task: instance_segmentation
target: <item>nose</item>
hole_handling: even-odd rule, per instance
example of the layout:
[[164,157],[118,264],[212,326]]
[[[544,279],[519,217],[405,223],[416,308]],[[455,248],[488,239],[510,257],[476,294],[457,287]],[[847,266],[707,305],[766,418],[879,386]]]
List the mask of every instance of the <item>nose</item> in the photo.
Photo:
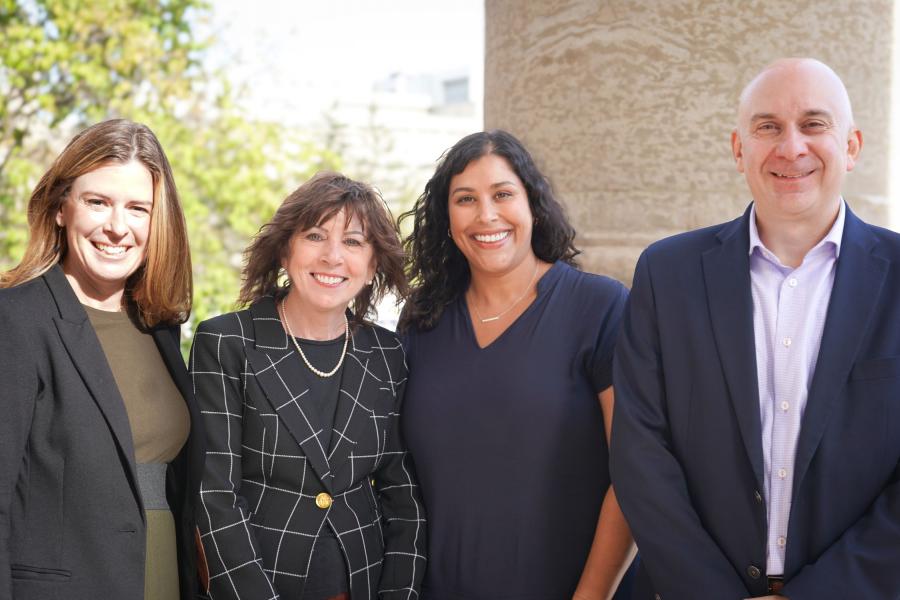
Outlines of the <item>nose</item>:
[[789,160],[794,160],[806,154],[807,152],[807,143],[805,135],[795,127],[786,128],[778,145],[777,150],[779,157]]
[[495,221],[497,218],[497,212],[494,203],[490,198],[482,199],[478,204],[478,219],[484,223],[489,223]]
[[343,240],[338,236],[330,236],[325,242],[321,256],[321,260],[325,263],[331,265],[337,265],[343,263],[344,253],[344,249]]
[[105,232],[119,238],[123,237],[128,233],[128,228],[126,220],[127,216],[125,208],[117,207],[113,207],[110,211],[104,227]]

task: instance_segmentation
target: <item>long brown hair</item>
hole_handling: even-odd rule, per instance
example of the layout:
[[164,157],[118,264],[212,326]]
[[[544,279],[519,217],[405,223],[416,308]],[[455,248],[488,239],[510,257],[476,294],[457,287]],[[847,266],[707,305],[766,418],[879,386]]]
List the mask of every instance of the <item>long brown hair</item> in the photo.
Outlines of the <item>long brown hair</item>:
[[175,325],[185,321],[191,312],[192,281],[191,266],[186,225],[170,165],[157,138],[147,126],[122,119],[114,119],[95,124],[74,137],[43,176],[32,193],[28,206],[29,240],[22,260],[16,267],[0,275],[0,287],[11,287],[36,279],[65,258],[68,249],[64,230],[56,222],[56,216],[78,177],[109,164],[124,164],[134,160],[146,167],[152,176],[154,193],[146,260],[126,281],[124,299],[128,310],[141,326],[149,328],[165,324]]
[[282,203],[271,220],[262,227],[244,253],[246,264],[243,270],[243,281],[238,301],[238,305],[245,306],[267,295],[279,298],[287,294],[288,288],[278,282],[282,260],[290,250],[290,242],[295,233],[302,232],[326,222],[343,210],[346,219],[359,218],[365,237],[373,246],[376,269],[372,285],[365,285],[353,301],[354,325],[362,325],[370,315],[374,306],[390,290],[399,298],[404,298],[408,290],[403,268],[404,256],[397,227],[384,200],[371,186],[351,179],[339,173],[320,172],[289,195]]

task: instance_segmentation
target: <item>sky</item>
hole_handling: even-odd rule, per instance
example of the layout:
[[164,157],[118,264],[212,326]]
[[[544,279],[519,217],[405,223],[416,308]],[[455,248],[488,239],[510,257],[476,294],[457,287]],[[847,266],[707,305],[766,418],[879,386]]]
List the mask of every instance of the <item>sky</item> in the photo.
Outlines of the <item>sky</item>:
[[212,20],[207,26],[217,42],[209,58],[211,65],[225,67],[231,81],[245,83],[251,95],[264,106],[267,101],[284,102],[288,100],[299,110],[316,110],[336,96],[369,92],[374,82],[398,71],[411,74],[470,69],[474,80],[483,81],[484,13],[483,0],[293,0],[211,0]]

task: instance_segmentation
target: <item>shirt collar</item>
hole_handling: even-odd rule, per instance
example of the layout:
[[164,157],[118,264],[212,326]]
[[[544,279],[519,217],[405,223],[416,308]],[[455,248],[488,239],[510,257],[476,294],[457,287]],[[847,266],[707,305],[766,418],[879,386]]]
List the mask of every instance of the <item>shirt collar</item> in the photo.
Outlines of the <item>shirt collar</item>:
[[[829,231],[810,251],[811,252],[827,244],[832,244],[834,248],[835,258],[839,257],[846,212],[845,201],[841,198],[838,215]],[[749,250],[748,252],[751,256],[756,248],[769,252],[760,239],[755,216],[755,202],[751,208],[749,223]]]

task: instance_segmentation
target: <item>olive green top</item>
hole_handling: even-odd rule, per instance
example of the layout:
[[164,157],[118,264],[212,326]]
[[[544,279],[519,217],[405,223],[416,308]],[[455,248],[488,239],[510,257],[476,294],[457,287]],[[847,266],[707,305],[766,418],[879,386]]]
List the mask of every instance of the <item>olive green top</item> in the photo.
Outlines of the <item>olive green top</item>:
[[[173,381],[151,334],[141,332],[131,321],[125,312],[108,312],[84,306],[105,354],[125,406],[133,440],[136,463],[168,463],[176,457],[186,442],[190,427],[190,416],[184,399]],[[179,596],[179,586],[174,518],[169,510],[147,510],[147,524],[145,578],[145,600],[176,600]],[[164,489],[151,491],[157,495],[166,493]]]
[[140,332],[125,313],[104,311],[84,306],[104,352],[125,405],[134,445],[136,463],[169,463],[176,457],[187,440],[190,427],[190,418],[186,403],[168,372],[162,357],[151,334]]

